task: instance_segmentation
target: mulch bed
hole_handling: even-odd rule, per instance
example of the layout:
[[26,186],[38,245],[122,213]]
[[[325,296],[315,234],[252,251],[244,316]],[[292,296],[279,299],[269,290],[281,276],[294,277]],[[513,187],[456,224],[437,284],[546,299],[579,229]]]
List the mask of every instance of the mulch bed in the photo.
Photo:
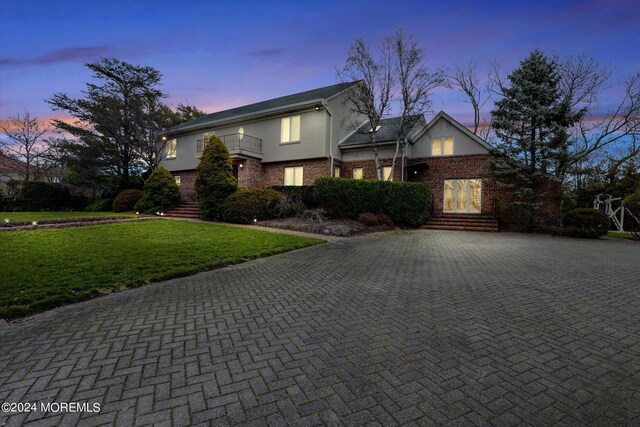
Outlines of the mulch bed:
[[286,218],[262,221],[258,224],[270,227],[324,235],[343,237],[347,237],[369,233],[387,231],[398,229],[397,227],[383,225],[371,226],[366,226],[356,221],[347,219],[323,219],[319,221],[315,219],[300,217],[290,217]]
[[37,221],[37,225],[33,226],[31,221],[10,223],[8,224],[0,223],[0,232],[7,231],[19,231],[41,229],[59,229],[83,226],[98,225],[145,220],[162,219],[155,216],[141,216],[136,218],[132,217],[105,217],[83,218],[72,218],[53,220],[49,220]]

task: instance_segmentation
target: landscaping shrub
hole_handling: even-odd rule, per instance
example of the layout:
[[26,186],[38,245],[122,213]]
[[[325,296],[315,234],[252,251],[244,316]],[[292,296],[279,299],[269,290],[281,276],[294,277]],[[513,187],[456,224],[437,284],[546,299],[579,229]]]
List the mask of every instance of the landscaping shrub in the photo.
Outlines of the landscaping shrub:
[[[628,197],[624,199],[624,206],[629,212],[625,212],[625,216],[624,229],[632,233],[636,237],[640,237],[640,187],[635,193]],[[628,215],[630,211],[631,215]]]
[[301,197],[297,194],[293,193],[283,193],[281,199],[277,204],[274,213],[275,217],[281,218],[293,216],[297,216],[301,214],[306,210],[307,210],[307,206],[301,201]]
[[251,223],[254,219],[263,220],[273,218],[275,209],[282,195],[278,192],[272,189],[242,189],[229,196],[224,203],[226,219],[231,222],[240,223]]
[[563,223],[568,235],[576,237],[591,238],[607,235],[609,227],[609,217],[604,213],[598,209],[584,208],[580,208],[569,211],[564,217]]
[[362,224],[369,227],[376,226],[380,225],[380,221],[378,217],[378,215],[368,212],[367,213],[363,213],[358,215],[357,221]]
[[142,197],[144,191],[136,189],[127,189],[122,191],[114,198],[112,206],[114,212],[122,212],[133,211],[135,206]]
[[315,196],[314,186],[272,186],[271,188],[277,191],[282,193],[284,197],[289,196],[296,198],[308,208],[311,209],[317,208],[319,206]]
[[418,183],[358,180],[339,178],[318,178],[315,182],[315,195],[319,205],[327,210],[330,215],[337,217],[355,217],[360,213],[387,214],[394,223],[403,224],[409,226],[419,226],[428,220],[428,211],[431,195],[428,187],[423,184]]
[[60,184],[49,183],[45,182],[27,182],[16,186],[12,191],[13,197],[7,202],[9,210],[18,211],[64,211],[82,209],[87,202],[85,196],[73,195],[68,188]]
[[96,200],[85,207],[83,211],[92,212],[107,212],[112,210],[113,199],[109,198],[100,199]]
[[221,220],[224,216],[225,208],[224,204],[226,199],[237,190],[237,183],[232,171],[232,166],[227,148],[217,136],[213,135],[205,145],[200,162],[196,169],[196,176],[194,185],[198,198],[201,218],[207,220]]
[[153,172],[145,182],[144,187],[144,193],[142,197],[135,207],[136,210],[148,213],[154,213],[160,211],[166,211],[181,204],[182,200],[179,188],[175,181],[175,179],[167,169],[160,167],[153,171]]

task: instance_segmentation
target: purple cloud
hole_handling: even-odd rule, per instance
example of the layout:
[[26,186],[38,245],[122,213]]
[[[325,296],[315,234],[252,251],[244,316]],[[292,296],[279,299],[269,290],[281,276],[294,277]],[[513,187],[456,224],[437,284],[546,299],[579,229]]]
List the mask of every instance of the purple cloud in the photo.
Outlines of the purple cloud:
[[79,46],[77,47],[71,47],[63,49],[55,50],[33,58],[22,59],[16,58],[0,58],[0,65],[7,66],[30,65],[44,65],[65,62],[70,62],[90,60],[105,55],[111,51],[111,48],[107,46]]

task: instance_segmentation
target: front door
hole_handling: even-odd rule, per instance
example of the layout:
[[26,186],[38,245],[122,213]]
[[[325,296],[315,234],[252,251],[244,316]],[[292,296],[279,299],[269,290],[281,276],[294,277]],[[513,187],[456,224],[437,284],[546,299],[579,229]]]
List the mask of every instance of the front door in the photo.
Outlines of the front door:
[[456,179],[454,180],[445,180],[444,185],[444,196],[443,211],[450,213],[481,213],[481,195],[482,179]]

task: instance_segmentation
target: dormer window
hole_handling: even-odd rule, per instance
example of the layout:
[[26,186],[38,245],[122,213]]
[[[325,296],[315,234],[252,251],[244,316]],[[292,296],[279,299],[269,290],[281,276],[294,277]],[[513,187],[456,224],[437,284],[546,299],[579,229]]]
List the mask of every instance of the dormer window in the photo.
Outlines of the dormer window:
[[298,115],[294,116],[286,117],[281,119],[281,143],[285,143],[300,142],[300,116]]
[[372,133],[376,132],[383,126],[380,125],[376,126],[375,130],[375,132],[373,128],[372,128],[367,132]]

